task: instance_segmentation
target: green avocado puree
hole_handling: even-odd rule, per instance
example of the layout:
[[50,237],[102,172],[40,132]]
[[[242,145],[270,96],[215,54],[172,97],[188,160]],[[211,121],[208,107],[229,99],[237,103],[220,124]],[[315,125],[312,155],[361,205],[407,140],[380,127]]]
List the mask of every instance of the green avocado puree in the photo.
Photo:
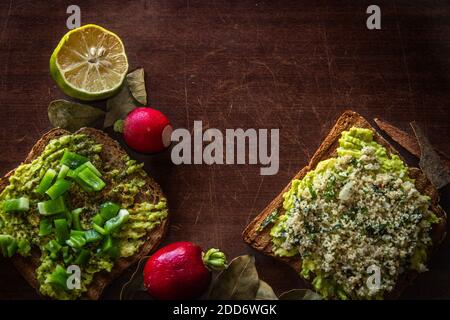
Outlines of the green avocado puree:
[[[39,290],[41,294],[57,299],[74,299],[80,297],[82,293],[88,290],[89,285],[92,281],[94,274],[101,271],[111,271],[117,258],[131,256],[139,251],[145,241],[146,234],[161,223],[167,216],[168,212],[165,198],[161,198],[158,203],[149,203],[140,199],[153,199],[152,190],[145,188],[147,175],[140,164],[126,156],[122,159],[125,166],[120,168],[112,167],[103,162],[99,155],[102,150],[102,145],[97,143],[88,136],[83,134],[69,134],[50,141],[43,152],[34,160],[30,163],[20,165],[9,179],[9,184],[0,195],[0,201],[27,196],[30,202],[28,211],[22,212],[6,213],[0,205],[0,233],[14,237],[21,245],[17,254],[28,256],[33,248],[39,248],[41,253],[39,266],[36,271],[36,277],[39,283]],[[65,196],[66,205],[69,209],[82,208],[80,215],[80,222],[83,230],[91,229],[92,217],[99,212],[99,207],[103,202],[112,201],[129,212],[129,220],[112,236],[118,249],[118,254],[115,258],[99,253],[93,243],[86,246],[91,252],[90,259],[81,269],[81,289],[65,290],[47,282],[47,278],[55,269],[57,265],[67,268],[70,264],[65,264],[61,257],[53,260],[44,248],[51,239],[51,235],[39,236],[39,228],[41,220],[49,218],[40,215],[37,209],[37,203],[46,200],[49,196],[39,194],[34,191],[48,169],[53,169],[58,173],[61,167],[60,160],[66,150],[87,157],[92,164],[101,172],[102,178],[106,183],[106,187],[98,192],[86,192],[74,182]]]
[[[396,154],[388,154],[386,148],[373,140],[373,132],[368,129],[354,127],[342,133],[337,150],[337,156],[320,162],[315,169],[309,172],[301,180],[292,180],[290,189],[283,195],[284,199],[283,206],[285,213],[278,216],[270,232],[272,239],[274,254],[281,257],[291,257],[299,255],[298,242],[288,246],[284,245],[286,241],[288,227],[286,223],[289,218],[289,211],[296,210],[308,210],[315,207],[315,201],[319,198],[325,202],[336,201],[339,205],[338,192],[334,187],[335,180],[329,178],[319,197],[313,187],[315,180],[327,171],[333,171],[333,175],[348,177],[355,168],[358,161],[362,157],[364,147],[370,147],[374,149],[375,156],[380,166],[372,171],[374,175],[386,173],[400,178],[404,181],[413,181],[408,176],[408,168]],[[324,278],[317,266],[315,261],[308,256],[302,256],[302,263],[300,273],[303,278],[310,279],[316,291],[326,298],[351,299],[351,293],[346,292],[330,278]],[[419,270],[426,260],[426,250],[429,243],[425,244],[418,243],[414,253],[410,259],[411,269]],[[336,172],[337,163],[338,159],[345,156],[352,156],[350,163],[343,172]],[[303,209],[294,208],[296,204],[305,199],[305,195],[310,206]],[[439,221],[433,213],[427,217],[429,224]],[[422,196],[425,202],[429,203],[429,197]],[[370,298],[382,298],[381,293]]]

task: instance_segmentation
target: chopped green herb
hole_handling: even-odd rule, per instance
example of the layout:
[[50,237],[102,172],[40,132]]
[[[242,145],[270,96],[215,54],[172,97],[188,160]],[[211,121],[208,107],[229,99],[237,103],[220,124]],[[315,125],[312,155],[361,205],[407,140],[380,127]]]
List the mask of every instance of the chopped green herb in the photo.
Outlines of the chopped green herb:
[[278,209],[275,209],[272,213],[265,218],[258,229],[258,231],[262,231],[265,228],[271,223],[273,223],[278,214]]

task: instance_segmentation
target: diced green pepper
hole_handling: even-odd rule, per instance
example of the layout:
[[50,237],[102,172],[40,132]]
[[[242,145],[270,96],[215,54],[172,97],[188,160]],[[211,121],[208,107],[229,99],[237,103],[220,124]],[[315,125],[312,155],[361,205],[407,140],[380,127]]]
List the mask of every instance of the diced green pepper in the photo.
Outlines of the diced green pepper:
[[118,247],[116,243],[113,239],[111,235],[107,235],[104,239],[102,243],[101,252],[110,256],[115,259],[118,255]]
[[78,208],[71,211],[72,221],[72,225],[75,230],[82,230],[80,219],[80,215],[83,210],[83,208]]
[[119,205],[109,201],[104,203],[100,206],[100,214],[103,218],[105,221],[110,219],[116,216],[119,210],[120,210],[120,206]]
[[95,231],[102,235],[106,235],[106,231],[100,226],[96,225],[98,224],[93,223],[92,226]]
[[85,163],[83,164],[98,176],[98,177],[102,177],[102,173],[89,161]]
[[82,248],[86,243],[86,241],[84,237],[84,233],[81,235],[76,235],[78,234],[71,235],[69,239],[66,242],[66,244],[73,248],[78,249]]
[[9,258],[13,256],[16,252],[18,247],[16,239],[9,235],[0,235],[0,246],[3,256]]
[[64,217],[67,221],[67,222],[69,229],[72,227],[72,216],[70,211],[65,211],[64,213]]
[[75,176],[74,179],[79,186],[86,192],[94,192],[95,190],[91,187],[79,177],[77,176]]
[[78,173],[78,178],[86,184],[95,191],[99,191],[105,187],[105,182],[96,175],[91,169],[87,168],[84,169]]
[[70,230],[70,236],[79,236],[84,237],[85,233],[85,231],[74,230]]
[[6,212],[10,212],[25,211],[29,210],[29,199],[26,197],[19,197],[21,198],[17,198],[4,200],[3,205],[3,210]]
[[102,243],[102,247],[101,248],[102,252],[107,252],[113,247],[113,243],[112,238],[110,235],[107,235],[104,239]]
[[129,212],[125,209],[121,209],[117,215],[117,216],[105,222],[104,228],[106,232],[108,234],[113,232],[117,230],[128,220],[129,216]]
[[47,277],[45,281],[47,283],[51,283],[49,284],[55,285],[65,290],[67,290],[67,284],[68,274],[66,270],[62,266],[58,265],[57,265],[54,271],[49,275]]
[[63,164],[62,163],[60,170],[58,174],[57,179],[64,179],[69,171],[70,169],[67,165]]
[[59,213],[66,211],[66,209],[63,198],[61,197],[58,198],[41,202],[38,203],[38,210],[40,214],[45,215],[51,215]]
[[58,252],[61,248],[62,246],[55,240],[50,240],[45,246],[45,247],[49,252],[54,253]]
[[86,231],[85,232],[84,236],[87,243],[95,242],[102,239],[102,235],[96,231],[91,229]]
[[69,231],[72,227],[72,215],[70,211],[68,210],[67,210],[63,212],[58,214],[53,215],[50,217],[54,220],[53,221],[57,219],[66,219],[68,225]]
[[44,175],[37,188],[35,191],[40,194],[43,195],[52,184],[52,183],[54,179],[57,175],[57,173],[56,171],[52,169],[48,169]]
[[83,170],[86,168],[90,169],[93,173],[99,177],[103,176],[102,175],[100,171],[89,161],[87,161],[74,170],[74,173],[77,175]]
[[51,234],[53,229],[53,224],[51,220],[49,219],[43,219],[40,221],[39,232],[39,236],[46,236]]
[[67,246],[63,246],[62,249],[63,260],[66,265],[70,263],[71,263],[72,259],[73,261],[73,256],[70,252],[70,248]]
[[68,181],[64,179],[58,179],[46,192],[46,194],[50,196],[51,199],[55,199],[59,197],[69,190],[71,186],[71,182]]
[[70,254],[69,253],[69,249],[71,249],[67,246],[62,246],[61,250],[63,254],[63,256],[66,255]]
[[66,219],[57,219],[55,220],[54,221],[55,227],[55,231],[56,239],[59,243],[64,244],[69,238],[69,231],[68,224]]
[[86,249],[81,249],[80,253],[79,254],[76,259],[75,258],[74,264],[81,266],[85,265],[87,262],[90,256],[90,251]]
[[103,226],[105,221],[101,215],[100,214],[96,214],[92,219],[92,221],[93,223],[98,225],[99,226]]
[[61,164],[67,165],[70,169],[75,169],[84,163],[88,161],[88,158],[85,157],[80,155],[66,150],[64,153],[63,157],[61,159]]
[[74,170],[70,169],[69,169],[66,175],[66,177],[72,178],[72,179],[76,178],[77,175],[76,174]]
[[57,257],[58,252],[61,250],[62,246],[55,240],[51,240],[45,245],[45,249],[49,251],[51,260],[52,258],[54,261]]

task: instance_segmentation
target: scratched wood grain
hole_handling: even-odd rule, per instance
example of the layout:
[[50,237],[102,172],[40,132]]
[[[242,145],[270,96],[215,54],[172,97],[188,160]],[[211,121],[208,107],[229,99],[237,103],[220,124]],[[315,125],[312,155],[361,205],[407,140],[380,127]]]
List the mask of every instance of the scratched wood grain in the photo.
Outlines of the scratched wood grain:
[[[169,199],[172,225],[165,243],[180,240],[194,241],[205,247],[220,247],[231,257],[246,253],[255,255],[260,276],[279,292],[303,285],[294,272],[282,265],[249,249],[241,240],[241,230],[279,191],[300,168],[305,165],[338,115],[345,109],[352,108],[370,119],[377,117],[390,121],[405,129],[410,120],[421,120],[428,129],[432,141],[444,152],[449,152],[450,114],[450,4],[446,1],[377,1],[382,10],[382,30],[370,31],[365,28],[367,1],[199,1],[78,1],[82,14],[82,23],[97,23],[119,34],[124,41],[131,66],[145,68],[150,105],[163,111],[176,127],[192,128],[194,120],[202,120],[204,125],[224,130],[228,128],[280,128],[280,172],[274,176],[259,176],[259,166],[242,165],[202,166],[176,166],[171,164],[169,152],[152,156],[132,155],[146,163],[146,168],[162,186]],[[64,96],[50,79],[47,60],[61,36],[67,31],[65,25],[67,1],[39,1],[12,0],[0,2],[0,176],[17,166],[37,139],[50,128],[46,113],[48,102]],[[404,294],[404,298],[450,298],[450,245],[447,240],[433,259],[430,271],[422,275]],[[7,261],[0,260],[0,299],[30,299],[39,298]],[[108,287],[104,297],[110,299],[118,298],[120,288],[131,271]]]

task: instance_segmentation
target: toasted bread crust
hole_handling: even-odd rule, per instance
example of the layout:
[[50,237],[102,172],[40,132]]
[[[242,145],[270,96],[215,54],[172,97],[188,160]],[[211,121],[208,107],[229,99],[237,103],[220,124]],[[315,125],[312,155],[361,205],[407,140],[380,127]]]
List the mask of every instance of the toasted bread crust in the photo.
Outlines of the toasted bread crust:
[[[351,111],[345,111],[339,118],[336,123],[313,156],[308,165],[301,169],[292,179],[302,179],[307,173],[315,168],[320,161],[328,159],[337,155],[338,141],[342,132],[353,127],[367,128],[373,130],[374,134],[374,140],[385,147],[392,154],[399,154],[385,139],[381,137],[371,125],[361,116],[355,112]],[[272,251],[272,238],[270,235],[270,225],[261,231],[257,230],[267,216],[277,209],[283,214],[283,194],[289,190],[291,186],[290,182],[269,204],[245,229],[242,234],[244,241],[257,250],[275,258],[288,264],[298,273],[301,267],[301,259],[297,256],[288,258],[275,256]],[[432,233],[433,245],[428,255],[442,242],[446,235],[446,231],[447,221],[446,214],[438,204],[439,198],[437,191],[425,176],[420,169],[414,168],[410,168],[410,176],[415,179],[416,188],[422,193],[431,197],[431,209],[441,219],[439,224],[433,226]],[[386,295],[386,298],[395,298],[399,297],[401,293],[414,279],[417,275],[417,272],[407,272],[398,279],[397,284],[393,291]]]
[[[110,272],[103,271],[95,274],[87,292],[81,298],[97,300],[106,286],[126,269],[147,255],[159,245],[168,229],[168,217],[159,226],[148,233],[146,241],[135,255],[125,258],[121,258],[116,261],[113,268]],[[82,128],[75,133],[82,133],[87,135],[103,146],[100,156],[104,162],[119,162],[126,153],[117,141],[113,140],[105,133],[96,129],[90,128]],[[17,254],[12,257],[12,262],[25,279],[29,282],[31,286],[38,290],[39,284],[36,278],[35,271],[39,265],[40,255],[39,249],[34,249],[30,257],[23,257]],[[60,128],[56,128],[49,131],[40,138],[32,148],[23,163],[30,163],[41,154],[49,142],[54,139],[71,133]],[[152,190],[153,199],[144,199],[155,204],[164,195],[160,187],[151,177],[147,177],[147,188]],[[14,174],[14,169],[5,175],[0,181],[0,193],[9,183],[9,177]]]

